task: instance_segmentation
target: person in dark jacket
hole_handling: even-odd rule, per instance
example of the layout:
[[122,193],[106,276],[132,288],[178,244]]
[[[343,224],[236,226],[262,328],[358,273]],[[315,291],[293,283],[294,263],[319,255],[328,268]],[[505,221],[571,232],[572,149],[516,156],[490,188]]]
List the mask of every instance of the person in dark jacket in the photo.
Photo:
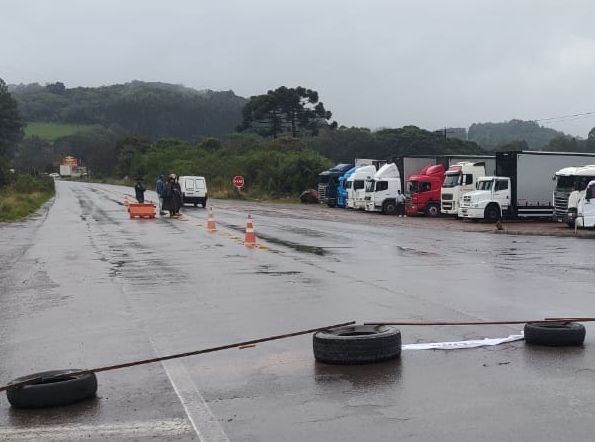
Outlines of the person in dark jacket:
[[176,186],[176,177],[173,173],[168,178],[168,179],[164,186],[163,194],[163,209],[170,212],[170,217],[174,217],[178,215],[179,211],[179,202],[180,198],[176,194],[177,191]]
[[175,215],[179,216],[179,212],[183,202],[182,195],[181,187],[179,183],[179,177],[176,177],[176,178],[173,185],[173,190],[176,202],[176,210]]
[[164,178],[163,180],[163,175],[159,175],[159,177],[157,178],[155,186],[157,195],[158,196],[159,214],[162,215],[164,214],[163,207],[163,196],[165,185]]
[[137,178],[137,181],[134,187],[135,191],[135,195],[138,202],[139,203],[144,203],[144,193],[146,189],[142,182],[142,178]]

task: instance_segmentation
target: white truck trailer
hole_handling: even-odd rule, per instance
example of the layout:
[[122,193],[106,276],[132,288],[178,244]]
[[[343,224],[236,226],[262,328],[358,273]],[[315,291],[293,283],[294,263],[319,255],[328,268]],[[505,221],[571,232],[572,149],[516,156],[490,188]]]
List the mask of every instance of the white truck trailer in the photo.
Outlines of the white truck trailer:
[[516,218],[544,218],[551,219],[554,212],[552,197],[553,186],[552,177],[556,172],[565,167],[573,166],[592,159],[593,155],[578,153],[529,151],[515,151],[511,152],[497,152],[496,157],[496,176],[487,176],[479,179],[475,190],[464,195],[457,215],[462,218],[483,219],[494,221],[504,216]]

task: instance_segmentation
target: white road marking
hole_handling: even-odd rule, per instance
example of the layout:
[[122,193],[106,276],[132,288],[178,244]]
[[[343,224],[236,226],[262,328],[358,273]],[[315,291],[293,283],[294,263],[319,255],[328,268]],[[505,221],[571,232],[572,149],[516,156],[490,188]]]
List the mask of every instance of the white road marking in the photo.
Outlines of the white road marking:
[[23,441],[38,441],[43,440],[62,441],[81,440],[91,438],[112,438],[116,440],[129,439],[137,439],[143,437],[160,437],[164,440],[192,432],[192,428],[185,419],[172,419],[170,420],[159,420],[92,425],[69,425],[65,424],[46,426],[34,426],[25,428],[13,427],[0,428],[0,440]]
[[[186,369],[181,360],[174,360],[162,361],[162,365],[169,380],[182,404],[190,422],[201,442],[230,442],[221,425],[211,410]],[[150,334],[147,334],[155,353],[160,354]]]
[[189,419],[198,436],[202,442],[229,442],[229,439],[225,433],[221,425],[210,409],[182,362],[177,360],[172,360],[161,362],[169,379],[184,408]]

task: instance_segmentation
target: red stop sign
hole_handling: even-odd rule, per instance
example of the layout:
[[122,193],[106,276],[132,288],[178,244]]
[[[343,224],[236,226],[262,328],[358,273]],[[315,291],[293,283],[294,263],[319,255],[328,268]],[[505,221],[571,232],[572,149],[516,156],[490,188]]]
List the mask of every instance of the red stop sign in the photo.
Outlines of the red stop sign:
[[244,177],[242,176],[235,176],[233,179],[233,185],[238,188],[242,188],[244,185]]

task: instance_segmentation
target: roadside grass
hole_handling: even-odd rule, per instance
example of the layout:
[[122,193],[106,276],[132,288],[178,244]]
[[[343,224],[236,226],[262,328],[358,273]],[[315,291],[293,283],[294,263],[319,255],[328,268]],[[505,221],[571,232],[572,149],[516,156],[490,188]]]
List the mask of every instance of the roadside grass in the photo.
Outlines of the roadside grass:
[[22,219],[38,210],[41,206],[53,196],[55,192],[53,179],[46,177],[34,177],[23,175],[19,175],[7,186],[0,188],[0,221],[17,221]]
[[72,124],[45,122],[28,122],[25,127],[25,138],[30,138],[35,136],[48,141],[53,141],[59,138],[81,132],[89,132],[98,126],[94,125]]
[[[235,188],[231,188],[217,185],[210,185],[207,181],[208,193],[208,197],[215,199],[237,200],[257,202],[264,202],[282,204],[300,204],[299,196],[276,196],[256,189],[250,191],[242,190],[240,191]],[[134,187],[135,181],[131,179],[107,177],[94,177],[89,180],[92,182],[125,186]],[[146,179],[145,184],[148,190],[154,190],[154,182]]]
[[272,195],[268,193],[256,190],[248,191],[243,190],[239,191],[236,189],[215,189],[209,188],[209,198],[232,200],[237,200],[257,202],[264,202],[282,204],[299,204],[301,200],[296,196],[280,196]]

